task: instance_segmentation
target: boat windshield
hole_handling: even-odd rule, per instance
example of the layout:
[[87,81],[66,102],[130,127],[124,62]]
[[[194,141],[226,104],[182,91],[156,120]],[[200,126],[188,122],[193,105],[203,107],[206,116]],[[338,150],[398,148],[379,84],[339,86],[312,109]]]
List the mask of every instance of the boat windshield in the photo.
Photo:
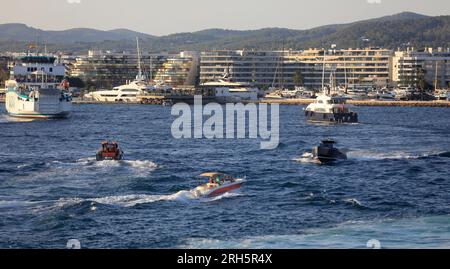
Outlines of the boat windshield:
[[335,104],[343,104],[345,103],[345,99],[341,98],[333,98],[330,102],[330,103]]

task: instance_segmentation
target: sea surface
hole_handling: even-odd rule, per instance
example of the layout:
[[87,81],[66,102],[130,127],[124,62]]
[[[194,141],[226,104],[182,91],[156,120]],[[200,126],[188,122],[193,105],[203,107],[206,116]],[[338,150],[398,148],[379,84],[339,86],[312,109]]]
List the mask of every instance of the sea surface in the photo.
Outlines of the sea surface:
[[[173,139],[170,129],[173,119],[169,107],[136,105],[74,105],[74,115],[68,120],[28,121],[13,120],[6,115],[4,105],[0,105],[0,248],[65,248],[69,239],[77,239],[83,248],[365,248],[377,241],[382,248],[450,248],[450,109],[419,107],[355,107],[360,119],[360,124],[340,125],[313,125],[305,122],[301,106],[280,106],[280,145],[275,150],[261,150],[259,139]],[[188,191],[205,181],[196,177],[204,171],[220,171],[236,176],[246,177],[247,183],[238,191],[213,198],[196,198]],[[339,147],[348,150],[349,160],[331,165],[319,165],[311,161],[310,150],[324,138],[335,138]],[[125,162],[95,162],[95,153],[102,139],[116,139],[125,152]]]

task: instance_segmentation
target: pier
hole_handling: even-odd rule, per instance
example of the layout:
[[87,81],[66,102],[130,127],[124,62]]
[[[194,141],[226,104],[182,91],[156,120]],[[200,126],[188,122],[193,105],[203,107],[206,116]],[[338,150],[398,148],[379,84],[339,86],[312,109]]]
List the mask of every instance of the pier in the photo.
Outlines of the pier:
[[[395,101],[373,100],[348,100],[347,103],[351,105],[360,106],[394,106],[415,107],[450,107],[450,101]],[[301,99],[294,98],[290,99],[262,99],[257,102],[261,103],[272,104],[278,103],[276,104],[289,105],[308,105],[314,102],[316,99]]]

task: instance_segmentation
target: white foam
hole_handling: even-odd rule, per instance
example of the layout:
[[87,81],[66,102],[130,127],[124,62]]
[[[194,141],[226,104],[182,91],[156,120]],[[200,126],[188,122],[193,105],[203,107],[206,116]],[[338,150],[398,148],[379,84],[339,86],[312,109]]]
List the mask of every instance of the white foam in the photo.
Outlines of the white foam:
[[362,206],[362,203],[361,202],[354,198],[350,198],[342,200],[346,203],[348,203],[353,205]]
[[317,163],[317,161],[313,159],[313,156],[311,152],[306,152],[301,156],[293,159],[293,161],[294,161],[302,163]]
[[158,165],[151,161],[146,160],[142,161],[138,160],[131,161],[125,160],[127,161],[122,161],[125,163],[136,169],[141,170],[153,170],[159,167],[158,166]]
[[188,191],[180,191],[170,195],[147,195],[143,194],[135,195],[109,196],[98,198],[62,198],[57,201],[56,206],[59,207],[63,207],[70,206],[82,203],[87,201],[101,204],[128,207],[132,207],[139,204],[143,204],[156,202],[161,201],[186,201],[190,200],[195,199],[194,195]]
[[213,197],[196,197],[191,191],[183,190],[176,193],[167,195],[149,195],[143,194],[129,195],[109,196],[97,198],[63,198],[59,199],[56,203],[56,207],[60,208],[70,206],[76,205],[85,202],[92,202],[91,207],[95,207],[95,203],[107,205],[110,205],[126,207],[131,207],[135,206],[139,204],[144,204],[162,201],[172,201],[187,202],[197,200],[203,202],[208,202],[217,201],[223,199],[241,196],[241,194],[234,192],[229,192]]
[[0,200],[0,208],[11,208],[27,206],[32,205],[37,203],[38,202],[22,201],[13,200],[9,201],[5,200]]
[[223,199],[237,197],[242,196],[242,194],[235,192],[227,192],[220,195],[208,198],[201,198],[206,202],[217,201]]
[[412,159],[416,159],[431,156],[438,153],[420,153],[402,152],[398,151],[392,152],[383,152],[383,153],[367,151],[365,150],[357,150],[353,151],[348,151],[347,155],[349,159],[353,159],[365,161],[376,160],[391,160]]
[[421,218],[394,220],[390,219],[371,221],[356,221],[346,222],[331,228],[317,229],[307,229],[297,234],[281,235],[267,235],[238,238],[230,238],[225,240],[221,240],[212,238],[187,238],[180,248],[190,249],[194,249],[198,248],[203,249],[245,249],[249,248],[254,249],[262,249],[266,248],[275,249],[332,248],[367,248],[367,242],[374,239],[380,242],[381,248],[450,248],[449,234],[449,224],[450,216],[438,216]]

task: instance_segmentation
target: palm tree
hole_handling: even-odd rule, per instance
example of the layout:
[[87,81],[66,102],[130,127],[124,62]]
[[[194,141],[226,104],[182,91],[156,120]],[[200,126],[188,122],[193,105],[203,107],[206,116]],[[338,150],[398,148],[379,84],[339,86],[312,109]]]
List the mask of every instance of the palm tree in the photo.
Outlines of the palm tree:
[[297,70],[294,75],[293,77],[293,81],[296,87],[297,86],[302,86],[304,82],[303,80],[304,80],[303,76],[300,70]]

